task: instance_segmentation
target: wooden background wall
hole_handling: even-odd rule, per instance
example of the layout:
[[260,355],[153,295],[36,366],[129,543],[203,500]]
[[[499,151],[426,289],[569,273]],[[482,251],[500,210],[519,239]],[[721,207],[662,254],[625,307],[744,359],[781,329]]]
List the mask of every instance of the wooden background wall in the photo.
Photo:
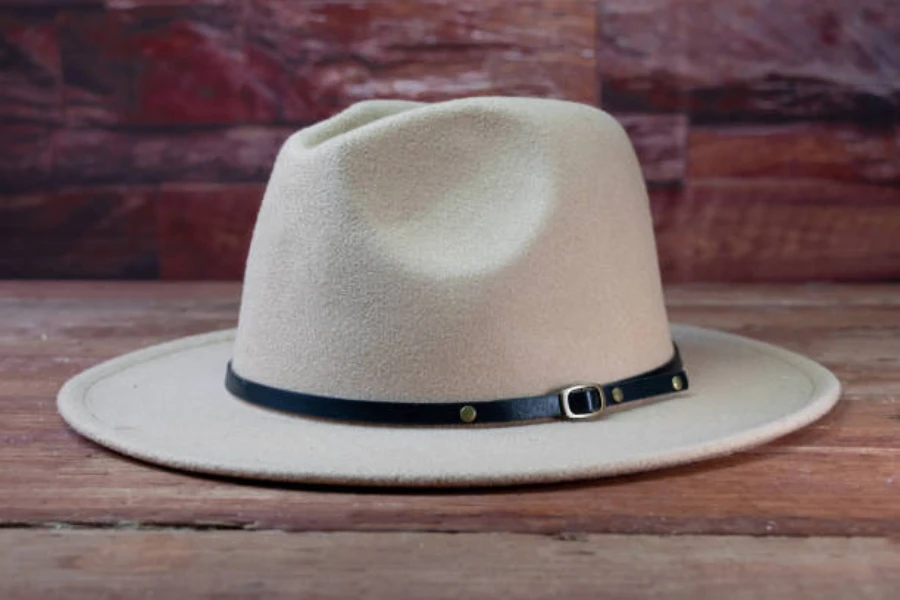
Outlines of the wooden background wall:
[[432,100],[479,94],[533,94],[599,104],[624,121],[638,149],[651,191],[662,265],[667,280],[900,280],[900,1],[889,0],[0,0],[0,277],[239,278],[253,220],[275,151],[290,132],[367,97],[396,97]]

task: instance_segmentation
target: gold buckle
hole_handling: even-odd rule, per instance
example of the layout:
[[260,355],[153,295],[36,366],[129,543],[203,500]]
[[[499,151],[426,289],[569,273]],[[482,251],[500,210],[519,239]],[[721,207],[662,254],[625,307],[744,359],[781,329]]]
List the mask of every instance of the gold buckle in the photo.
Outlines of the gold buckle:
[[[560,404],[564,414],[567,419],[585,419],[593,417],[599,414],[605,410],[607,402],[603,389],[600,385],[594,384],[582,384],[566,388],[559,392],[559,396]],[[572,394],[580,392],[586,392],[590,390],[596,390],[600,398],[600,408],[594,411],[586,413],[577,413],[573,412],[570,404],[570,398]]]

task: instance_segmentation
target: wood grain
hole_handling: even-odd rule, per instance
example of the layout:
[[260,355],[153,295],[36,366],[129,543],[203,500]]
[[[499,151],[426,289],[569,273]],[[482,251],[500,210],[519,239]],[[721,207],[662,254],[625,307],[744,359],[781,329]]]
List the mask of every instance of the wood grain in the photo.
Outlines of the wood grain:
[[494,0],[461,4],[439,0],[416,2],[384,2],[380,0],[360,0],[353,2],[309,2],[299,6],[290,0],[251,1],[246,23],[246,49],[251,66],[266,77],[283,101],[283,119],[302,122],[322,118],[357,101],[377,97],[435,100],[477,95],[525,95],[561,98],[592,103],[597,99],[597,87],[593,56],[595,3],[578,0]]
[[580,0],[492,0],[461,10],[452,3],[432,0],[420,3],[367,1],[347,2],[266,1],[245,3],[120,2],[101,12],[70,11],[60,21],[67,120],[74,124],[211,124],[286,121],[303,124],[323,118],[358,100],[387,96],[430,100],[469,95],[502,94],[550,96],[593,102],[597,94],[593,65],[594,5]]
[[886,123],[879,126],[866,126],[855,124],[796,123],[787,125],[761,125],[726,127],[693,127],[688,136],[688,177],[693,178],[781,178],[835,180],[891,185],[900,184],[900,127]]
[[856,119],[871,122],[895,120],[900,104],[900,16],[892,0],[736,0],[725,2],[715,0],[604,0],[599,3],[597,61],[603,92],[603,105],[616,110],[689,111],[694,122],[775,121],[797,118]]
[[900,294],[895,286],[680,286],[668,288],[671,319],[738,332],[804,352],[833,369],[845,386],[844,400],[823,420],[777,442],[735,456],[659,472],[580,484],[445,493],[266,485],[187,475],[152,467],[119,456],[86,441],[67,429],[55,412],[54,396],[61,382],[82,369],[120,353],[178,336],[234,326],[239,288],[236,284],[4,284],[0,285],[0,397],[4,418],[0,427],[0,489],[4,498],[0,520],[5,526],[46,526],[50,524],[115,527],[126,524],[304,531],[345,531],[598,532],[607,533],[884,536],[900,534],[900,503],[896,502],[900,477]]
[[[11,160],[31,170],[31,175],[9,168],[9,191],[47,189],[49,176],[55,184],[73,185],[114,183],[125,177],[130,184],[178,182],[266,182],[279,147],[297,129],[290,126],[239,126],[193,130],[125,131],[94,128],[64,129],[52,133],[40,128],[20,126],[13,131],[5,148]],[[620,119],[631,137],[648,182],[666,183],[683,179],[686,166],[687,124],[683,117],[664,115],[620,115]]]
[[85,189],[75,188],[61,192],[13,196],[0,201],[0,277],[29,278],[77,277],[130,277],[145,278],[158,276],[155,219],[155,198],[151,190],[134,187],[122,188]]
[[197,3],[176,5],[167,4],[138,6],[122,10],[65,12],[59,19],[67,123],[72,124],[208,124],[270,122],[278,116],[278,100],[260,72],[248,68],[240,37],[242,9],[240,3],[227,3],[216,6]]
[[643,171],[645,180],[650,184],[681,183],[686,176],[688,127],[686,115],[639,115],[617,114],[616,117],[625,128],[633,144]]
[[112,184],[125,179],[128,185],[175,182],[229,182],[266,181],[278,150],[283,142],[295,129],[289,127],[273,126],[241,126],[222,128],[211,128],[200,131],[165,130],[152,132],[114,131],[99,129],[65,129],[57,132],[53,139],[56,154],[55,177],[57,182],[65,185]]
[[62,119],[60,54],[58,43],[58,34],[53,13],[48,14],[31,11],[0,11],[0,134],[6,125],[17,123],[47,125],[60,123]]
[[46,188],[53,168],[52,129],[44,126],[17,124],[0,125],[0,189],[0,197],[36,188]]
[[[43,0],[37,5],[19,0],[2,0],[0,8],[0,188],[4,203],[17,206],[43,196],[45,223],[80,210],[67,204],[84,186],[103,196],[177,188],[183,183],[217,185],[223,202],[167,203],[159,224],[160,252],[133,269],[91,252],[71,252],[60,262],[61,249],[25,258],[14,271],[26,277],[123,276],[238,277],[251,215],[232,216],[245,185],[265,183],[278,148],[291,132],[358,101],[378,96],[431,100],[486,94],[521,94],[599,103],[620,118],[631,136],[651,191],[666,281],[897,280],[900,266],[895,240],[898,224],[900,14],[889,0],[641,0],[491,0],[484,2],[373,0],[256,0],[245,2],[226,0]],[[68,225],[49,230],[28,219],[15,237],[70,247]],[[0,255],[22,257],[22,248],[0,239]],[[99,223],[119,221],[112,201],[106,214],[93,213]],[[213,270],[198,264],[200,255],[217,260]],[[149,263],[181,266],[157,269]]]
[[165,186],[161,189],[158,200],[158,238],[160,274],[163,279],[221,279],[230,280],[241,279],[257,214],[265,189],[263,185],[206,185]]
[[[108,0],[0,0],[0,7],[5,8],[38,8],[53,9],[77,7],[86,8],[103,8]],[[130,0],[124,0],[126,3]]]
[[812,180],[715,179],[691,181],[684,187],[654,189],[651,198],[661,268],[667,281],[710,281],[897,280],[900,275],[900,187],[853,184]]
[[850,538],[770,539],[686,536],[666,538],[642,536],[585,535],[552,537],[505,534],[438,534],[333,533],[289,534],[274,532],[214,532],[0,531],[0,544],[12,550],[0,571],[0,593],[9,600],[54,596],[98,600],[130,596],[137,590],[147,597],[384,598],[545,598],[562,594],[568,597],[641,598],[663,596],[670,598],[834,598],[893,599],[900,584],[900,546],[895,540]]

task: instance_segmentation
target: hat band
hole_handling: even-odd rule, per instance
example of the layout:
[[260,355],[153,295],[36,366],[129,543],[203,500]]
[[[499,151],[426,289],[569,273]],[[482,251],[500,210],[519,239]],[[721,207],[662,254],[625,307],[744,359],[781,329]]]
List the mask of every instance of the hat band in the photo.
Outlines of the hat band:
[[503,423],[524,422],[550,418],[581,419],[597,416],[609,406],[618,405],[688,389],[688,380],[676,345],[672,359],[661,367],[633,377],[606,384],[578,384],[547,395],[477,402],[419,403],[346,399],[315,395],[272,387],[246,379],[237,374],[229,361],[225,382],[226,389],[236,397],[263,407],[315,417],[354,422],[405,425],[444,425],[480,423]]

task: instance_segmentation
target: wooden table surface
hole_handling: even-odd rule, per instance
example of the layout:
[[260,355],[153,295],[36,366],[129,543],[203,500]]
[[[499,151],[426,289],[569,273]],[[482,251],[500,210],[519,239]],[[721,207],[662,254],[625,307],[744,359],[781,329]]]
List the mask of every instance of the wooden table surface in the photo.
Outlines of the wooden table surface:
[[834,412],[808,428],[760,448],[729,457],[653,473],[576,484],[477,491],[388,491],[260,484],[197,476],[156,468],[119,456],[80,438],[63,424],[55,409],[55,392],[70,375],[115,355],[176,337],[234,325],[240,292],[237,284],[6,282],[0,290],[0,598],[63,596],[77,598],[160,597],[350,597],[495,597],[501,593],[532,598],[593,596],[634,597],[657,594],[681,597],[900,598],[900,286],[680,286],[667,289],[671,320],[725,329],[786,346],[813,357],[835,371],[846,389]]

